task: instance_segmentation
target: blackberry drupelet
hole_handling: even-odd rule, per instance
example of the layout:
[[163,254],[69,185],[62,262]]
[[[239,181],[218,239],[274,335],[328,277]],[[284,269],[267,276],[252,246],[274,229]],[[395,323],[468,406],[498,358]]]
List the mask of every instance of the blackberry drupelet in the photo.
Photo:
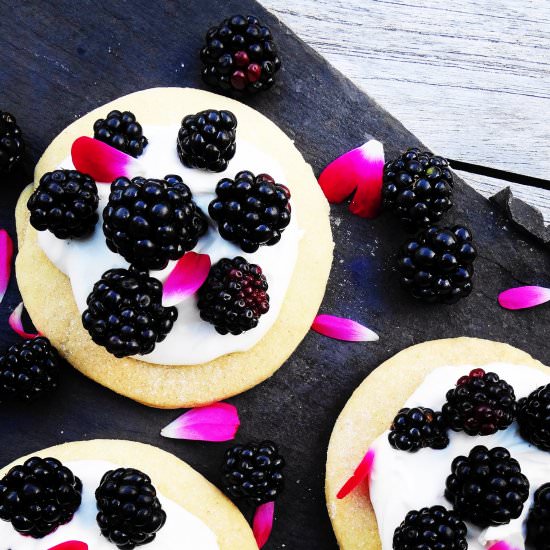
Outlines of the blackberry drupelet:
[[521,436],[527,441],[544,451],[550,452],[550,384],[538,388],[531,393],[528,397],[520,399],[517,408],[517,419],[519,426]]
[[80,505],[82,496],[82,482],[74,474],[57,459],[33,457],[27,460],[21,465],[14,466],[4,477],[0,482],[0,519],[11,522],[14,528],[21,534],[35,538],[41,538],[53,532],[60,526],[69,522]]
[[235,180],[224,178],[219,181],[216,188],[217,198],[212,201],[209,206],[209,215],[217,222],[220,235],[226,240],[237,243],[244,252],[253,253],[262,245],[271,246],[279,242],[282,233],[290,222],[291,218],[290,192],[287,187],[276,183],[271,176],[264,174],[256,176],[249,171],[241,171],[236,175]]
[[275,444],[270,441],[264,441],[260,443],[252,442],[242,445],[235,445],[226,451],[222,468],[222,483],[229,496],[234,499],[242,499],[251,504],[258,505],[275,500],[280,494],[284,487],[284,476],[282,471],[285,465],[285,461],[280,455]]
[[211,267],[209,274],[205,282],[198,291],[198,306],[201,318],[215,326],[216,330],[223,335],[229,333],[236,335],[254,328],[258,325],[259,318],[269,310],[268,282],[260,267],[254,264],[249,264],[242,256],[231,259],[224,258]]
[[446,401],[442,409],[444,420],[453,431],[463,431],[472,436],[493,434],[500,430],[508,428],[515,419],[517,406],[514,388],[496,374],[491,372],[487,373],[482,369],[478,368],[473,370],[466,376],[461,377],[457,382],[456,387],[449,390],[446,395]]
[[33,193],[27,202],[27,206],[30,212],[30,224],[39,231],[49,230],[59,239],[79,238],[84,237],[92,233],[98,220],[97,210],[99,201],[96,183],[90,176],[74,170],[61,170],[45,173],[40,180],[39,186]]
[[416,148],[411,148],[393,161],[386,163],[384,169],[382,194],[384,207],[392,211],[400,218],[406,229],[412,232],[428,226],[441,219],[444,213],[452,207],[453,178],[447,160],[427,152],[422,152]]
[[429,447],[436,449],[444,449],[449,443],[449,439],[447,433],[447,427],[443,420],[441,412],[434,412],[432,409],[420,407],[414,408],[404,408],[400,410],[393,421],[388,438],[390,444],[393,448],[404,451],[415,452],[422,448]]
[[36,337],[11,346],[4,355],[0,357],[0,402],[11,397],[15,397],[25,401],[32,401],[54,391],[58,387],[60,365],[58,354],[46,337]]
[[470,232],[467,228],[460,226],[440,228],[436,226],[432,226],[404,244],[398,257],[398,267],[402,286],[415,298],[430,303],[438,303],[453,304],[471,293],[473,286],[474,263],[477,253],[472,243],[472,237]]
[[282,65],[270,29],[253,16],[234,15],[222,22],[219,26],[210,28],[206,35],[206,44],[201,50],[200,55],[203,66],[202,75],[205,82],[226,92],[241,93],[253,93],[270,88],[274,83],[275,75]]
[[164,525],[166,521],[166,513],[162,508],[153,485],[149,477],[139,470],[128,468],[120,468],[105,473],[95,494],[98,508],[97,521],[103,536],[122,550],[131,550],[138,546],[150,543],[155,539],[157,533]]
[[535,550],[550,550],[550,483],[544,483],[535,493],[533,506],[530,511],[527,521],[527,533],[526,542]]
[[176,175],[168,175],[162,180],[135,177],[131,180],[124,177],[117,178],[112,184],[108,203],[103,212],[103,229],[108,247],[113,251],[120,254],[130,263],[145,269],[158,270],[165,268],[170,260],[176,260],[195,247],[199,238],[207,231],[207,222],[204,216],[193,200],[189,187]]
[[222,172],[227,168],[229,160],[234,157],[236,149],[235,141],[237,122],[236,117],[229,111],[206,110],[194,115],[188,115],[182,121],[177,140],[177,149],[180,160],[186,167],[205,169],[215,172]]
[[128,111],[120,112],[122,111],[114,110],[109,113],[105,119],[98,119],[94,124],[94,138],[106,143],[115,148],[136,158],[140,156],[148,143],[147,139],[143,134],[141,125],[137,122],[134,114]]
[[483,446],[476,446],[470,451],[469,456],[458,456],[452,463],[452,474],[447,478],[445,496],[452,504],[455,512],[465,521],[469,521],[482,528],[489,526],[503,525],[520,516],[525,502],[529,495],[529,482],[526,476],[522,474],[519,463],[511,457],[507,449],[500,447],[496,447],[490,450]]
[[14,116],[7,112],[0,111],[0,172],[9,172],[21,159],[25,150],[25,144],[23,140],[22,132],[17,124]]
[[149,276],[146,271],[141,271],[134,267],[128,269],[112,269],[105,272],[100,280],[96,282],[87,300],[87,307],[82,316],[83,326],[87,329],[95,343],[104,347],[117,358],[139,354],[144,355],[152,352],[158,342],[163,341],[172,328],[177,316],[177,307],[163,307],[162,302],[162,285],[160,281]]
[[405,519],[395,531],[393,541],[393,550],[464,550],[468,548],[466,537],[467,527],[454,512],[446,510],[443,506],[433,506],[416,511],[411,511],[407,514]]

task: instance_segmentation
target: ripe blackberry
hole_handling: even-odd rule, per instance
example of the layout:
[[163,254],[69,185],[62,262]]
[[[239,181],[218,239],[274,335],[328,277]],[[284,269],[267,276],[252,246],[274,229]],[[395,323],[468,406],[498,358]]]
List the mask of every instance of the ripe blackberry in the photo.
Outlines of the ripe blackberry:
[[411,293],[414,298],[430,303],[438,303],[453,304],[470,294],[473,288],[472,281],[474,270],[473,263],[477,255],[470,232],[467,228],[460,226],[440,228],[436,226],[432,226],[404,244],[398,258],[398,267],[402,286]]
[[120,112],[122,111],[114,110],[107,115],[106,119],[98,119],[94,124],[94,138],[106,143],[115,148],[136,158],[140,156],[148,143],[147,139],[143,134],[141,125],[137,122],[134,114],[128,111]]
[[210,28],[206,35],[206,45],[201,49],[200,56],[203,65],[202,76],[206,83],[227,92],[231,91],[236,92],[253,93],[270,88],[274,82],[275,75],[282,65],[270,29],[253,16],[234,15],[222,22],[219,26]]
[[23,140],[22,132],[17,124],[14,116],[9,113],[0,110],[0,172],[9,172],[21,159],[25,149],[25,144]]
[[0,482],[0,519],[11,522],[13,527],[21,534],[35,538],[41,538],[53,532],[60,526],[69,522],[81,504],[82,486],[81,480],[57,459],[33,457],[26,460],[23,465],[14,466],[4,477]]
[[87,329],[95,343],[105,347],[110,353],[119,358],[139,354],[144,355],[153,351],[157,342],[163,341],[172,328],[177,316],[177,307],[162,307],[162,285],[160,281],[149,276],[146,271],[141,271],[134,267],[128,269],[112,269],[105,272],[100,280],[96,282],[87,300],[87,307],[82,316],[83,326]]
[[500,447],[496,447],[490,450],[483,446],[476,446],[470,451],[469,456],[459,456],[452,461],[452,474],[447,478],[445,496],[452,504],[455,512],[463,519],[483,528],[492,525],[503,525],[520,516],[525,502],[529,495],[529,482],[526,476],[522,474],[519,463],[511,457],[507,449]]
[[220,235],[226,240],[237,243],[244,252],[252,253],[258,250],[259,246],[264,245],[271,246],[279,242],[282,233],[291,221],[290,191],[283,185],[275,183],[272,177],[266,174],[261,174],[255,177],[250,171],[241,171],[236,175],[235,180],[224,178],[219,181],[216,187],[217,198],[212,201],[209,206],[209,215],[217,222]]
[[464,431],[470,436],[483,435],[490,435],[509,427],[515,418],[517,405],[513,387],[503,380],[496,374],[491,372],[487,373],[482,369],[478,368],[473,370],[466,376],[461,377],[457,382],[456,387],[449,390],[446,395],[446,402],[443,406],[442,411],[445,421],[453,431]]
[[517,418],[521,436],[527,441],[544,451],[550,452],[550,384],[537,388],[527,397],[518,401]]
[[416,511],[411,511],[406,515],[405,519],[394,532],[393,545],[393,550],[466,550],[468,546],[466,538],[467,527],[454,512],[446,510],[443,506],[434,506]]
[[119,177],[112,184],[108,203],[103,212],[103,229],[108,247],[113,251],[120,254],[130,263],[145,269],[159,270],[165,268],[170,260],[176,260],[195,247],[199,238],[207,231],[207,223],[204,216],[193,200],[189,188],[178,175],[168,175],[162,180],[137,177],[130,180],[125,177]]
[[180,160],[186,167],[205,169],[215,172],[221,172],[227,168],[229,160],[234,157],[236,149],[235,139],[237,120],[233,113],[226,111],[206,110],[193,115],[186,116],[182,121],[177,140],[177,149]]
[[268,283],[260,267],[254,264],[249,264],[242,256],[231,259],[224,258],[211,267],[209,274],[205,282],[198,291],[198,306],[201,318],[214,325],[217,331],[223,335],[229,333],[237,335],[257,327],[260,316],[266,313],[269,309]]
[[444,213],[452,207],[453,177],[446,159],[427,152],[422,152],[417,148],[411,148],[391,162],[386,163],[384,168],[382,193],[384,207],[394,212],[401,220],[406,228],[412,232],[418,229],[425,228],[441,219]]
[[429,447],[436,449],[442,449],[448,446],[449,440],[447,433],[447,427],[444,422],[441,413],[428,408],[417,407],[415,408],[404,408],[400,410],[393,421],[390,432],[388,436],[389,442],[393,448],[404,451],[415,452],[422,448]]
[[540,486],[535,493],[533,506],[530,511],[527,521],[527,532],[526,543],[536,550],[550,550],[550,482]]
[[27,202],[27,206],[30,212],[30,224],[39,231],[50,230],[58,239],[64,239],[84,237],[92,233],[98,220],[97,210],[99,201],[96,183],[91,177],[75,170],[59,170],[45,173],[40,180],[39,186],[33,193]]
[[4,355],[0,357],[0,401],[13,397],[26,401],[31,401],[55,390],[58,385],[60,367],[58,354],[46,337],[36,337],[11,346]]
[[245,445],[236,445],[230,448],[225,452],[224,461],[221,469],[222,473],[222,483],[227,493],[234,499],[243,499],[251,504],[258,505],[275,500],[280,494],[284,487],[284,476],[282,471],[285,465],[285,461],[279,453],[276,445],[270,441],[264,441],[260,443],[250,442]]
[[138,470],[129,468],[120,468],[105,473],[95,493],[98,511],[96,519],[103,536],[122,550],[131,550],[138,546],[150,543],[155,539],[157,533],[164,525],[166,521],[166,514],[160,503],[150,479],[147,475]]

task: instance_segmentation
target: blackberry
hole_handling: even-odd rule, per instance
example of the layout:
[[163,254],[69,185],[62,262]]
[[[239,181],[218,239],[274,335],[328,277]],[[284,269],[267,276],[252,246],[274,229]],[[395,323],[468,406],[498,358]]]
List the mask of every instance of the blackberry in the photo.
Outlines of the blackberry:
[[250,442],[245,445],[236,445],[228,449],[225,453],[222,469],[222,483],[227,493],[234,499],[242,499],[251,504],[258,505],[275,500],[280,494],[284,487],[284,476],[282,471],[285,466],[285,462],[274,443],[270,441],[264,441],[260,443]]
[[472,243],[471,233],[467,228],[460,226],[440,228],[436,226],[432,226],[404,244],[398,258],[398,267],[402,286],[415,298],[430,303],[438,303],[453,304],[471,293],[473,286],[474,263],[477,253]]
[[530,511],[527,521],[527,532],[526,543],[536,550],[550,550],[550,483],[544,483],[535,493],[533,506]]
[[58,460],[54,458],[45,458],[33,457],[26,460],[23,465],[13,466],[0,482],[0,519],[11,522],[13,528],[23,535],[35,538],[41,538],[53,532],[60,526],[69,522],[80,505],[82,496],[82,484],[80,479]]
[[468,546],[466,538],[467,528],[455,513],[446,509],[442,506],[433,506],[416,511],[411,511],[406,515],[405,519],[395,531],[393,539],[393,550],[466,550]]
[[172,328],[177,316],[177,307],[162,307],[162,286],[161,282],[132,266],[128,269],[112,269],[105,272],[100,280],[96,282],[87,300],[87,307],[82,316],[83,326],[87,329],[95,343],[106,348],[114,356],[121,357],[139,354],[144,355],[152,352],[158,342],[163,341]]
[[235,180],[224,178],[219,181],[216,187],[217,198],[212,201],[209,206],[209,215],[217,222],[220,235],[225,239],[238,244],[244,252],[251,253],[257,251],[260,246],[264,245],[271,246],[279,242],[282,233],[291,221],[290,193],[287,187],[276,183],[271,176],[264,174],[256,176],[249,171],[241,171],[236,175]]
[[9,172],[21,159],[25,150],[25,144],[23,140],[22,132],[17,124],[14,116],[9,113],[0,110],[0,172]]
[[236,149],[235,139],[237,123],[236,117],[229,111],[206,110],[193,115],[188,115],[182,121],[177,140],[177,149],[180,160],[186,167],[205,169],[215,172],[221,172],[227,168],[229,160],[234,157]]
[[224,258],[211,267],[209,274],[205,282],[198,291],[198,306],[201,318],[214,325],[218,333],[224,335],[228,333],[237,335],[257,327],[260,316],[266,313],[269,309],[268,283],[260,267],[254,264],[249,264],[242,256],[231,259]]
[[106,143],[115,148],[136,158],[140,156],[148,143],[147,139],[143,134],[141,125],[137,122],[134,114],[128,111],[112,110],[105,119],[99,119],[95,122],[93,127],[94,133],[94,138]]
[[447,433],[447,427],[444,422],[441,413],[428,408],[417,407],[415,408],[405,408],[401,409],[393,421],[390,432],[388,436],[389,442],[393,448],[404,451],[415,452],[422,448],[429,447],[436,449],[442,449],[448,446],[449,440]]
[[207,231],[207,222],[204,216],[193,200],[189,187],[176,175],[168,175],[162,180],[135,177],[131,181],[124,177],[119,177],[112,183],[108,203],[103,212],[103,229],[108,247],[113,251],[120,254],[130,263],[145,269],[159,270],[165,268],[170,260],[176,260],[195,247],[199,238]]
[[545,386],[540,387],[531,393],[528,397],[520,399],[518,403],[517,416],[521,436],[527,441],[544,451],[550,452],[550,384]]
[[166,521],[166,514],[161,505],[149,477],[139,470],[128,468],[119,468],[105,473],[95,493],[98,512],[96,519],[103,536],[122,550],[131,550],[138,546],[150,543],[155,539],[157,533],[164,525]]
[[459,456],[452,461],[452,474],[447,478],[445,496],[452,504],[455,512],[463,519],[471,522],[480,527],[494,526],[508,524],[512,519],[516,519],[521,515],[524,504],[529,495],[529,482],[526,476],[521,473],[521,469],[517,460],[513,459],[507,449],[500,447],[496,447],[490,450],[484,446],[476,446],[470,451],[469,456]]
[[396,159],[385,164],[383,178],[382,194],[384,207],[392,211],[400,218],[406,229],[413,231],[427,227],[442,218],[443,214],[452,207],[453,177],[446,159],[427,152],[422,152],[417,148],[411,148]]
[[0,357],[0,401],[11,397],[15,397],[25,401],[32,401],[54,391],[58,387],[60,365],[59,356],[47,338],[43,337],[36,337],[11,346],[4,355]]
[[491,372],[487,373],[482,369],[478,368],[473,370],[466,376],[461,377],[457,382],[456,387],[449,390],[446,395],[446,401],[442,409],[444,420],[453,431],[463,431],[472,436],[493,434],[500,430],[508,428],[515,419],[517,406],[513,387],[505,381],[500,379],[498,375]]
[[203,64],[202,76],[206,83],[227,92],[242,93],[253,93],[270,88],[274,83],[276,73],[281,68],[281,63],[271,31],[254,16],[235,15],[224,20],[219,26],[210,28],[205,36],[206,43],[200,52],[200,57]]
[[98,220],[98,215],[97,211],[99,199],[96,183],[90,176],[74,170],[60,170],[45,173],[40,180],[39,186],[33,193],[27,202],[27,206],[30,212],[30,224],[39,231],[49,230],[59,239],[79,238],[84,237],[92,233]]

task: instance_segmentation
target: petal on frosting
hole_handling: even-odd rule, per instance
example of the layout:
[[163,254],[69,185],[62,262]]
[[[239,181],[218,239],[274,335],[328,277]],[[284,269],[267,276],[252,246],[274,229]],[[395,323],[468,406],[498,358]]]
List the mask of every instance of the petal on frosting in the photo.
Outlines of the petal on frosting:
[[240,421],[236,407],[228,403],[220,402],[208,406],[195,408],[190,410],[183,414],[171,423],[161,430],[161,435],[168,438],[206,441],[217,442],[228,441],[233,439],[240,425]]
[[549,301],[550,301],[550,288],[546,288],[538,286],[524,286],[520,287],[512,288],[501,293],[498,297],[499,304],[504,308],[514,310],[529,308],[537,306]]
[[62,543],[50,548],[49,550],[88,550],[88,546],[86,543],[79,541],[73,540]]
[[178,261],[175,267],[169,275],[163,285],[163,305],[168,306],[172,306],[180,302],[185,298],[193,294],[202,286],[208,275],[211,265],[211,261],[209,256],[205,254],[198,254],[194,252],[188,252]]
[[374,461],[375,454],[373,449],[369,449],[351,476],[342,487],[337,494],[337,499],[343,499],[358,486],[365,481],[369,482],[371,472]]
[[259,549],[263,547],[269,538],[273,527],[275,503],[272,501],[258,506],[255,512],[253,520],[253,533]]
[[2,229],[0,231],[0,304],[2,301],[8,286],[11,274],[11,268],[13,253],[13,242],[6,230]]
[[488,550],[518,550],[520,549],[512,545],[506,541],[498,541],[493,543],[488,546]]
[[325,314],[321,314],[316,316],[311,328],[315,331],[326,336],[336,339],[347,341],[375,341],[379,340],[378,335],[366,327],[357,322],[350,319]]
[[20,336],[26,339],[32,339],[37,337],[41,334],[37,333],[28,333],[24,330],[22,322],[22,314],[24,305],[22,301],[13,311],[9,317],[8,322],[9,326]]

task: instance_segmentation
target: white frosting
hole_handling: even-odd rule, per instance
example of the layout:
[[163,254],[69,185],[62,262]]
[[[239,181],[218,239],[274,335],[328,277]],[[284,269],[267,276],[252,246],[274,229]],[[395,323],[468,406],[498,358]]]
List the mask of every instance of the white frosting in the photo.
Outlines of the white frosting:
[[[41,539],[35,539],[19,534],[12,526],[10,522],[0,521],[0,550],[45,550],[67,541],[75,540],[87,543],[89,550],[116,550],[116,546],[103,537],[96,521],[97,510],[94,490],[99,486],[102,476],[108,471],[121,467],[106,461],[94,460],[80,460],[63,463],[83,482],[82,503],[70,522],[57,528],[54,532]],[[204,522],[173,501],[157,493],[160,502],[167,515],[166,523],[158,532],[154,541],[142,547],[145,550],[219,550],[216,535]]]
[[[481,530],[468,522],[468,549],[475,550],[487,548],[496,541],[507,541],[515,548],[524,549],[525,521],[532,505],[534,493],[539,486],[550,481],[550,455],[527,443],[519,434],[517,424],[513,423],[508,429],[489,436],[472,437],[460,432],[449,432],[450,445],[444,450],[422,449],[414,454],[396,450],[389,445],[387,431],[373,443],[375,457],[370,486],[370,496],[375,512],[383,550],[391,550],[394,532],[409,511],[440,504],[450,509],[452,505],[444,498],[445,482],[451,471],[451,464],[454,458],[460,455],[467,455],[474,446],[481,445],[491,448],[499,446],[507,448],[515,459],[519,461],[523,473],[530,481],[530,497],[524,506],[522,516],[506,525]],[[406,402],[405,407],[425,406],[440,411],[447,392],[461,376],[468,373],[473,367],[463,366],[441,367],[432,372]],[[550,383],[550,376],[540,371],[517,365],[495,363],[482,367],[487,372],[495,372],[513,386],[517,399],[526,396],[538,387]]]
[[[163,342],[157,344],[153,352],[138,359],[151,363],[175,365],[200,364],[233,352],[245,351],[253,347],[272,327],[280,311],[297,259],[301,232],[298,226],[296,208],[291,198],[293,208],[291,222],[283,233],[280,242],[273,246],[264,246],[252,254],[245,253],[236,245],[221,238],[212,219],[207,233],[200,240],[194,251],[209,255],[213,264],[224,257],[242,256],[250,262],[260,265],[268,280],[270,301],[270,311],[261,317],[257,327],[238,336],[218,334],[212,325],[201,320],[194,295],[177,304],[178,318],[172,330]],[[150,142],[139,159],[142,171],[133,175],[160,179],[169,174],[179,174],[192,191],[194,199],[204,213],[208,214],[208,205],[215,196],[216,183],[223,177],[234,177],[240,170],[249,170],[256,174],[269,173],[277,182],[287,185],[292,193],[292,182],[288,182],[283,169],[277,161],[253,144],[237,138],[236,154],[225,172],[215,173],[184,167],[177,156],[176,139],[179,126],[144,126],[144,133]],[[98,210],[100,218],[92,236],[85,239],[59,240],[49,231],[38,232],[38,244],[56,267],[69,277],[77,307],[81,313],[86,309],[86,300],[95,283],[106,270],[129,266],[122,256],[109,251],[102,230],[102,212],[107,203],[110,190],[110,185],[98,183],[100,202]],[[175,265],[174,261],[163,270],[150,273],[163,282]],[[75,169],[68,156],[61,164],[60,168]]]

